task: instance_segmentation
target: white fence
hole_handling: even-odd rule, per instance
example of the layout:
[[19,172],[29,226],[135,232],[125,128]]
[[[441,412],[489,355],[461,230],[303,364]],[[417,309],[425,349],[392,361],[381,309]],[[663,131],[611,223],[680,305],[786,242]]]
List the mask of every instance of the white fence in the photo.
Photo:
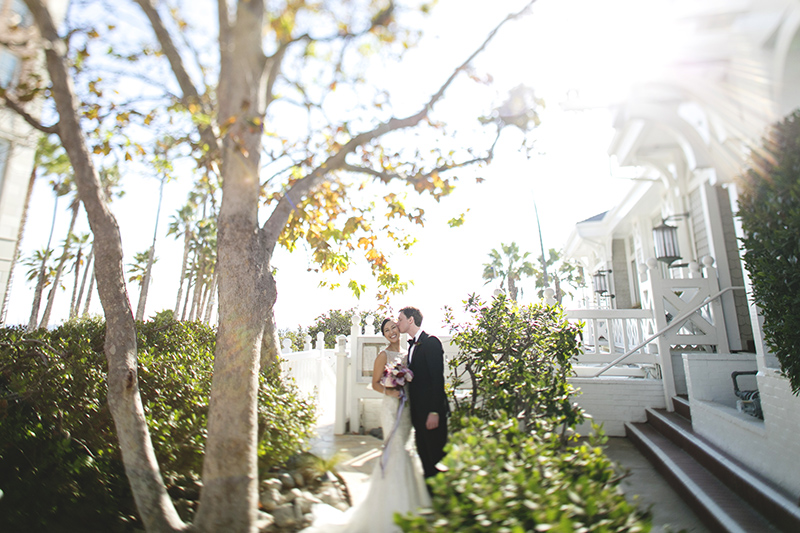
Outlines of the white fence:
[[[643,291],[643,309],[585,309],[568,311],[568,319],[584,322],[581,333],[582,353],[573,367],[577,375],[575,383],[580,382],[589,399],[589,388],[605,391],[594,395],[597,399],[609,397],[609,411],[626,404],[629,410],[642,403],[642,387],[646,387],[649,395],[659,388],[663,389],[662,401],[669,409],[675,392],[675,379],[672,367],[671,347],[706,345],[721,353],[727,350],[726,330],[718,300],[714,300],[688,316],[685,312],[719,290],[713,261],[705,260],[705,277],[696,263],[690,266],[688,279],[663,279],[653,263],[642,268],[640,280]],[[283,354],[283,368],[307,394],[314,394],[323,410],[323,421],[334,424],[334,433],[343,434],[349,425],[350,431],[377,426],[376,420],[365,420],[381,396],[371,389],[373,364],[379,352],[386,347],[387,341],[370,325],[364,326],[354,317],[350,335],[338,337],[336,349],[324,349],[322,333],[318,336],[316,346],[312,349],[310,336],[302,352]],[[639,345],[669,324],[671,320],[680,320],[673,330],[634,350]],[[440,336],[448,361],[458,353],[448,336]],[[592,378],[602,368],[630,351],[629,356],[597,378]],[[552,291],[547,289],[545,302],[553,304]],[[402,335],[400,349],[407,350],[406,336]],[[593,409],[578,398],[578,403],[591,413]],[[629,399],[624,391],[626,379],[633,387],[629,387]],[[631,418],[627,412],[619,416],[620,421]],[[447,379],[453,378],[446,363]]]

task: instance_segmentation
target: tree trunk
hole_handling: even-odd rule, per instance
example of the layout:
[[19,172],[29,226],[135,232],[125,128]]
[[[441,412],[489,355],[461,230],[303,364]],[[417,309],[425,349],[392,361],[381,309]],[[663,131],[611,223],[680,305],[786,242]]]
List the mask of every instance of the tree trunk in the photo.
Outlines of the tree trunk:
[[[87,316],[89,313],[90,306],[92,294],[94,290],[95,282],[96,279],[95,274],[94,267],[92,267],[90,275],[90,283],[86,295],[86,300],[83,312],[83,316]],[[93,252],[94,255],[94,249]]]
[[192,298],[192,302],[189,314],[189,321],[197,321],[198,309],[203,288],[205,284],[203,274],[203,266],[205,262],[205,258],[201,258],[198,262],[197,271],[195,275],[195,284]]
[[248,125],[263,120],[264,95],[261,82],[264,75],[265,62],[261,47],[264,6],[263,0],[239,1],[236,22],[230,33],[231,42],[221,46],[222,55],[218,89],[220,107],[218,117],[220,123],[234,119],[223,140],[222,159],[222,199],[219,217],[218,250],[219,274],[219,324],[208,418],[208,437],[205,450],[201,502],[196,524],[201,531],[252,532],[255,528],[258,499],[257,442],[257,405],[258,375],[262,337],[268,310],[274,305],[276,294],[275,283],[270,271],[266,234],[258,226],[259,177],[262,131]]
[[211,289],[203,321],[207,324],[211,323],[210,322],[213,309],[217,292],[218,284],[218,276],[216,272],[217,269],[215,267],[215,272],[212,278]]
[[137,349],[135,325],[125,286],[122,246],[118,224],[106,205],[97,171],[94,165],[81,127],[66,55],[66,45],[59,37],[49,12],[42,0],[25,0],[36,22],[43,40],[51,45],[44,48],[47,68],[53,88],[52,93],[58,116],[58,134],[73,167],[78,193],[85,207],[95,243],[95,270],[99,293],[106,319],[105,352],[108,363],[108,402],[114,420],[126,471],[140,515],[147,531],[179,531],[185,528],[169,498],[158,467],[145,418],[138,386],[136,353]]
[[266,372],[269,368],[278,363],[279,357],[281,350],[279,335],[273,308],[269,308],[267,315],[264,333],[262,341],[260,367],[262,372]]
[[10,266],[6,288],[2,303],[2,308],[0,308],[0,325],[5,323],[13,280],[15,267],[20,255],[20,245],[22,240],[27,219],[28,210],[36,176],[37,167],[34,165],[31,172],[25,199],[23,212],[20,223]]
[[158,226],[160,215],[160,211],[162,203],[164,186],[166,178],[162,177],[160,186],[159,195],[154,231],[153,240],[148,257],[148,261],[142,282],[139,300],[137,308],[136,317],[136,321],[142,321],[144,318],[146,303],[151,276],[152,268],[155,258],[155,250],[157,239]]
[[188,277],[187,278],[187,284],[186,293],[183,305],[183,309],[182,311],[180,320],[182,321],[187,320],[187,310],[189,303],[189,296],[190,298],[193,276],[190,270]]
[[187,227],[184,234],[184,250],[180,276],[179,279],[179,284],[174,313],[175,320],[177,320],[180,312],[180,306],[181,302],[184,279],[186,275],[191,242],[191,233]]
[[73,319],[77,314],[77,302],[80,273],[80,265],[82,258],[82,248],[79,248],[76,256],[76,260],[74,264],[74,278],[72,295],[70,303],[69,319]]
[[43,315],[39,327],[44,328],[48,327],[51,314],[64,265],[68,256],[71,245],[72,235],[79,211],[80,201],[76,193],[76,197],[73,202],[71,207],[72,211],[72,215],[65,240],[61,257],[59,261]]
[[518,290],[516,285],[514,276],[509,274],[507,280],[509,295],[513,301],[517,301]]
[[[87,257],[83,275],[78,295],[77,301],[75,305],[75,310],[76,316],[79,311],[83,296],[86,284],[87,277],[89,276],[89,272],[93,270],[94,247],[93,244]],[[87,300],[88,302],[88,295]],[[91,292],[91,286],[90,289]]]

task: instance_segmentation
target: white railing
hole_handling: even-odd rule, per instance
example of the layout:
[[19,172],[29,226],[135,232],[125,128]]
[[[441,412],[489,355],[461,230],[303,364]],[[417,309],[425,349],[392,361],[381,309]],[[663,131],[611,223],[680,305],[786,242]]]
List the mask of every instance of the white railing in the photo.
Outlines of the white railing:
[[[582,309],[567,311],[568,319],[582,321],[584,325],[581,333],[583,349],[583,353],[579,358],[579,362],[588,364],[599,363],[606,363],[618,356],[629,351],[655,330],[655,322],[652,311],[635,309]],[[632,351],[628,363],[656,363],[654,356],[657,355],[657,347],[644,344],[636,350]]]
[[701,302],[690,308],[680,316],[672,320],[669,324],[606,365],[596,373],[593,377],[598,377],[609,370],[614,366],[623,362],[645,346],[666,334],[676,328],[681,328],[685,327],[685,323],[696,313],[709,304],[728,292],[735,290],[745,290],[745,287],[737,286],[733,286],[721,290],[714,294],[707,297]]

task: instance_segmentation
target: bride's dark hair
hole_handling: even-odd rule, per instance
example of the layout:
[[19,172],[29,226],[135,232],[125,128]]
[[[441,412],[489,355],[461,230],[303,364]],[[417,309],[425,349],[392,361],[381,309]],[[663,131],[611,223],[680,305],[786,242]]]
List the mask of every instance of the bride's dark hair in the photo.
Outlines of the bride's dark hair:
[[387,323],[392,321],[392,319],[391,318],[387,318],[382,321],[380,330],[382,335],[383,333],[384,335],[384,328],[386,324]]

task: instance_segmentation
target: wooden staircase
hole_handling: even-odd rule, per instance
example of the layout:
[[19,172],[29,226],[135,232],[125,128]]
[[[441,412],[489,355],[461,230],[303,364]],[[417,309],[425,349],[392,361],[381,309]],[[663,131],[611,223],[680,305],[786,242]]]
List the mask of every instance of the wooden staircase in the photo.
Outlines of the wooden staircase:
[[675,413],[659,409],[647,409],[647,423],[626,423],[626,435],[648,459],[676,491],[692,508],[701,520],[711,531],[729,533],[800,532],[800,507],[782,491],[693,432],[689,401],[678,396],[674,399]]

